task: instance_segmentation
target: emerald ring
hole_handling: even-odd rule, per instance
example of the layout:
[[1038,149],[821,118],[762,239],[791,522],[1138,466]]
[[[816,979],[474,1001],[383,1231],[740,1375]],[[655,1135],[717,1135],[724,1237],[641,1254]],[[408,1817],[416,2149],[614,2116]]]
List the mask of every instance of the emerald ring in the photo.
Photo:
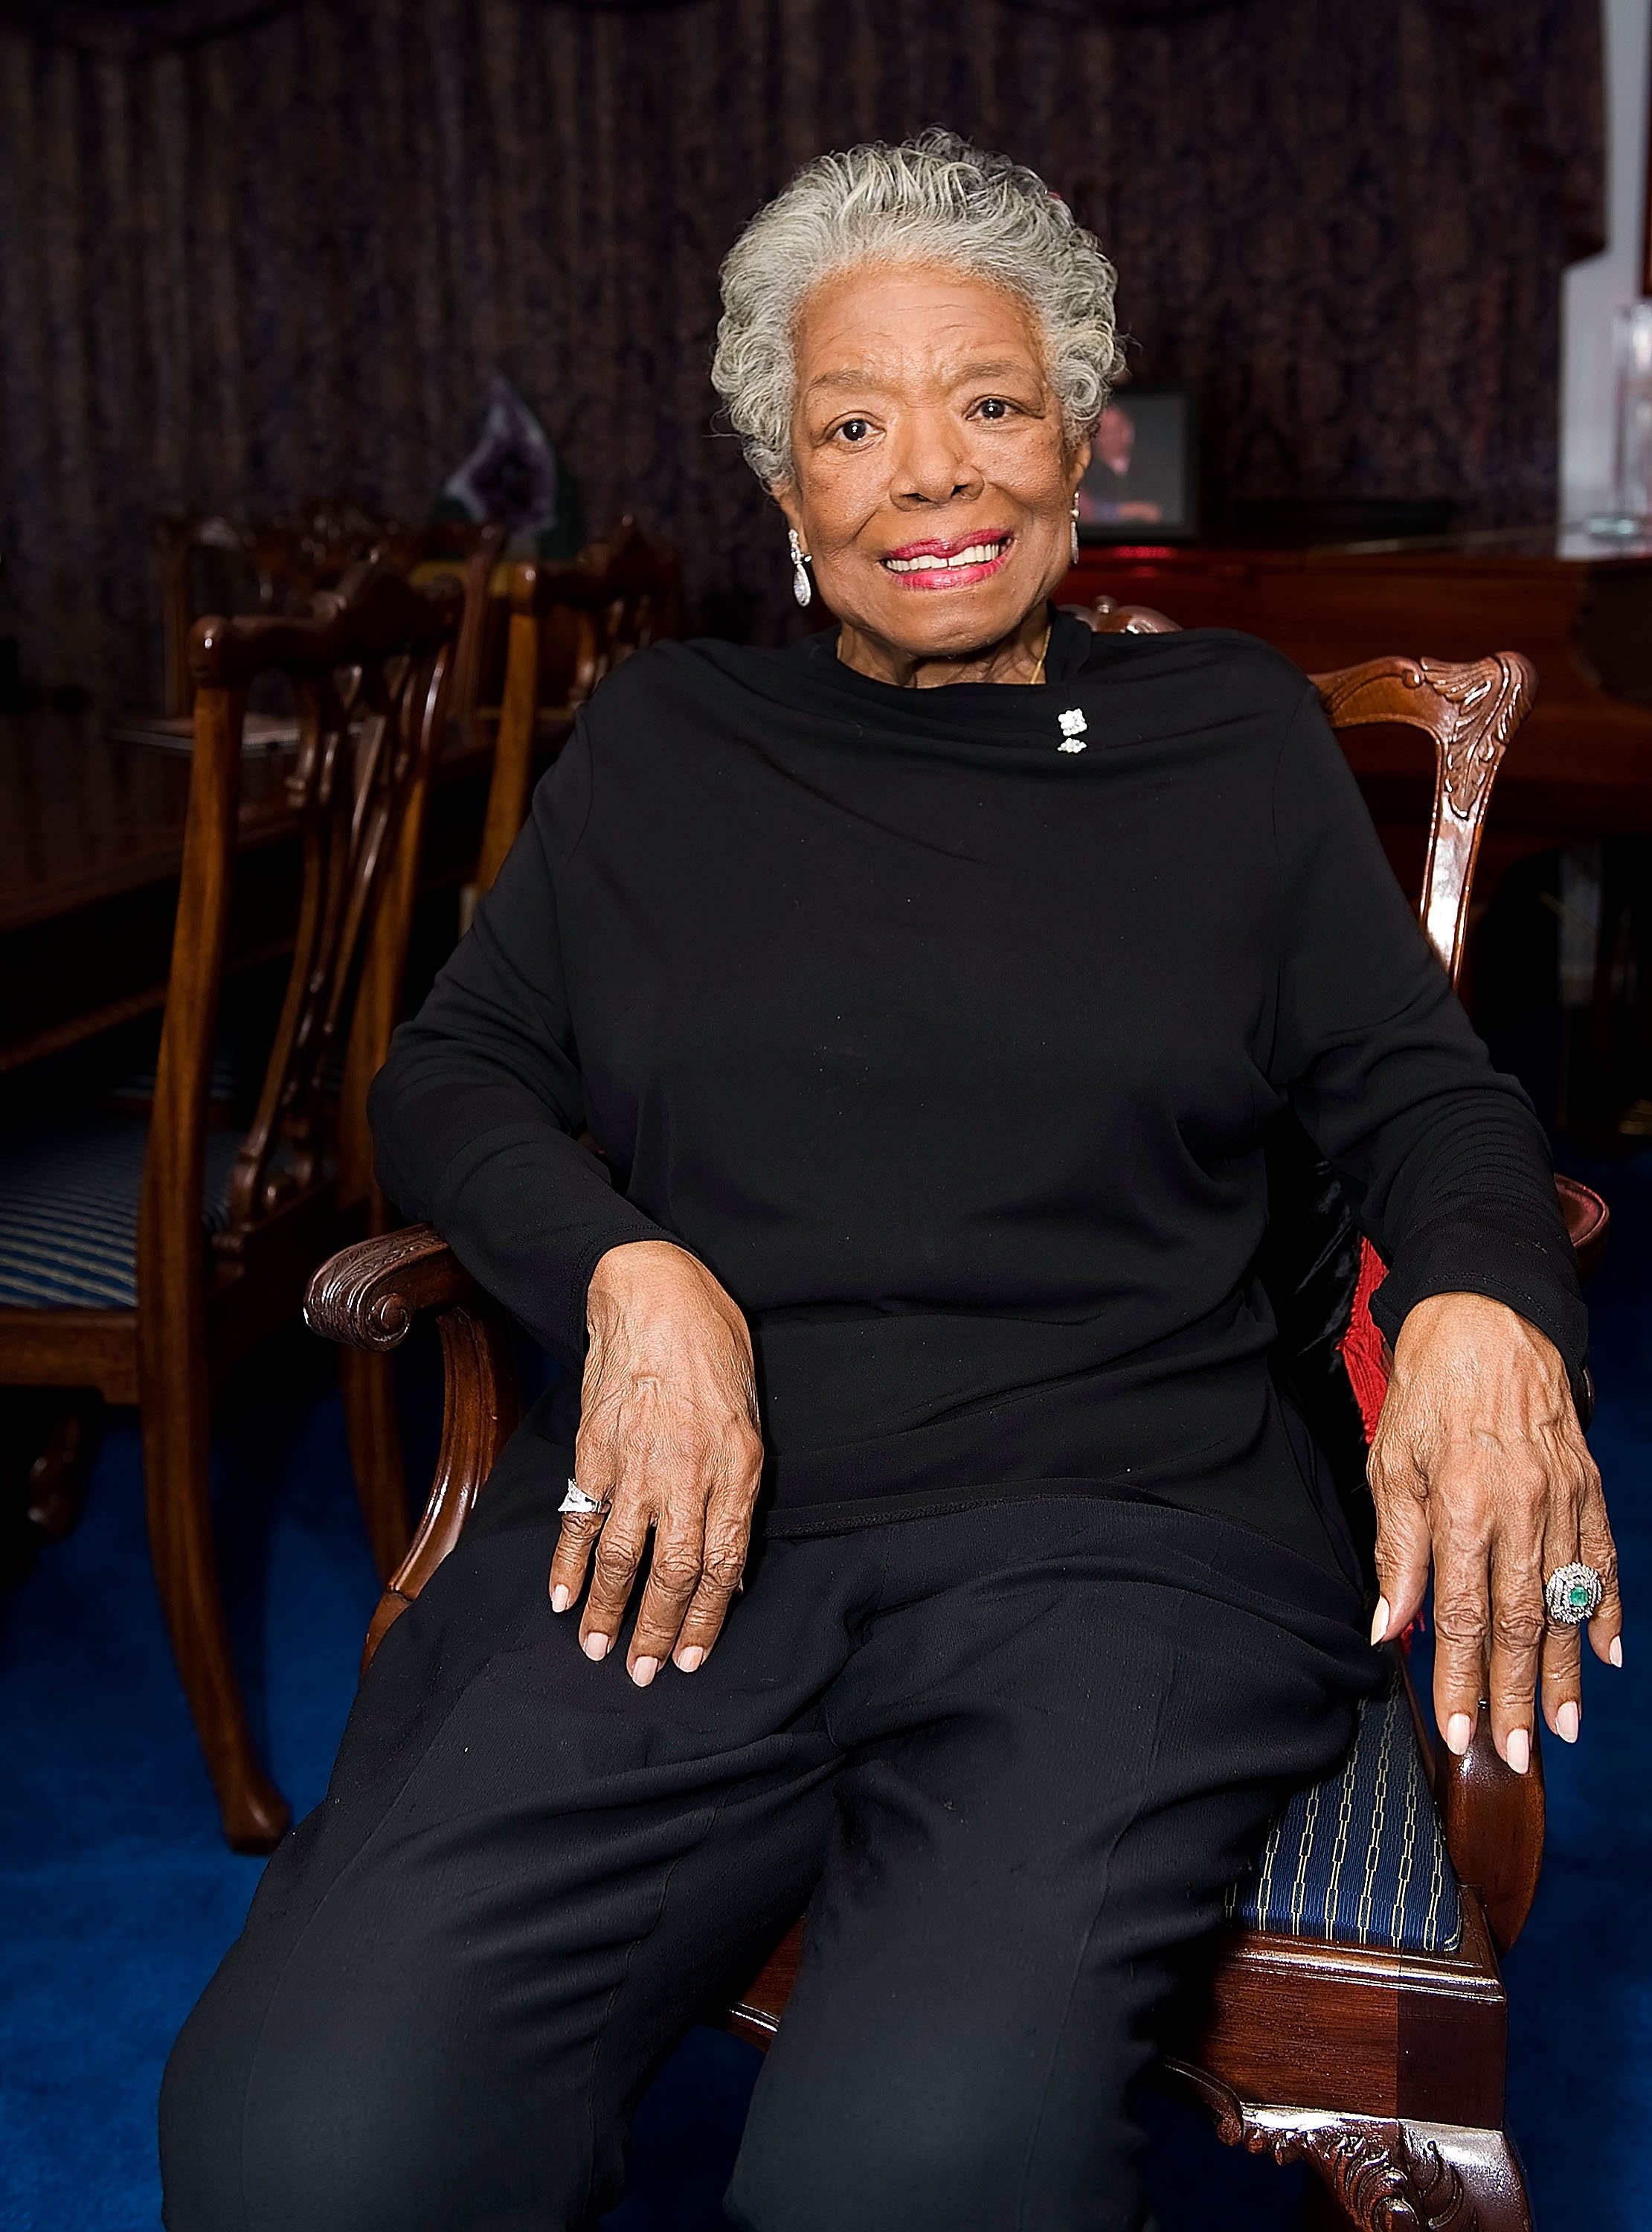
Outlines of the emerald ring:
[[1599,1607],[1604,1591],[1600,1573],[1587,1565],[1573,1562],[1558,1569],[1549,1576],[1545,1587],[1545,1604],[1551,1620],[1560,1626],[1577,1626],[1590,1620]]

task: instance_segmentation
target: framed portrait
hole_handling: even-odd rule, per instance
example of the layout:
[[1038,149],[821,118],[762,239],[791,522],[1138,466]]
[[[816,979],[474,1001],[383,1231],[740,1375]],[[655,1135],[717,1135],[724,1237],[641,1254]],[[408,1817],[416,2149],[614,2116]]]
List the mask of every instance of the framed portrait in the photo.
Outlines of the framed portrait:
[[1079,490],[1079,534],[1085,542],[1131,542],[1186,540],[1195,536],[1197,478],[1194,398],[1187,387],[1128,386],[1113,394],[1098,425],[1092,461]]

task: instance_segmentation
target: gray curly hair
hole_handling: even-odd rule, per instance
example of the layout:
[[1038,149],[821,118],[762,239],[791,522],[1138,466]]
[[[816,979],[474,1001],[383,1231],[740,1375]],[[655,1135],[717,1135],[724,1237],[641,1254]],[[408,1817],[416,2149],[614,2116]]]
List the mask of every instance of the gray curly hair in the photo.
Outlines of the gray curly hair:
[[1093,428],[1123,365],[1114,321],[1115,272],[1096,241],[1033,170],[973,146],[953,133],[934,129],[897,145],[871,142],[814,159],[751,220],[721,268],[722,309],[711,378],[754,473],[771,488],[791,478],[790,432],[794,379],[793,341],[797,314],[806,293],[826,277],[860,263],[935,263],[982,277],[1014,294],[1033,312],[1043,335],[1048,373],[1059,397],[1070,439]]

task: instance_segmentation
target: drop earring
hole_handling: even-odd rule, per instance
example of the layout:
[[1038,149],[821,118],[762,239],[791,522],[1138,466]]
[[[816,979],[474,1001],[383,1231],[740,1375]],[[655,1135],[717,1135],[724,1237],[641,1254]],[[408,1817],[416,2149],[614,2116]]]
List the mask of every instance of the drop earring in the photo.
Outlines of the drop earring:
[[813,593],[811,579],[807,568],[808,560],[801,547],[795,529],[788,530],[788,540],[794,569],[793,581],[794,592],[797,605],[806,608],[811,603]]
[[1079,562],[1080,548],[1079,531],[1079,495],[1075,492],[1072,501],[1071,534],[1071,562],[1075,565]]

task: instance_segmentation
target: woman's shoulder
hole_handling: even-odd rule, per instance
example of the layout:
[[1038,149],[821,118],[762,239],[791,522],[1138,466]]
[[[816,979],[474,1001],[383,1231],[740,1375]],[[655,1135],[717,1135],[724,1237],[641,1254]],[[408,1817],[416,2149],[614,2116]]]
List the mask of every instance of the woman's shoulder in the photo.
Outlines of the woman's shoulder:
[[1156,634],[1095,633],[1085,665],[1088,674],[1143,681],[1166,688],[1188,687],[1207,696],[1219,692],[1234,710],[1292,712],[1305,700],[1312,686],[1304,671],[1282,652],[1259,638],[1234,630],[1214,628],[1176,629]]
[[633,733],[637,716],[676,717],[690,723],[705,715],[715,717],[731,693],[760,688],[785,672],[788,653],[709,638],[660,640],[632,655],[612,668],[596,687],[586,710],[590,723],[600,727],[617,720]]

